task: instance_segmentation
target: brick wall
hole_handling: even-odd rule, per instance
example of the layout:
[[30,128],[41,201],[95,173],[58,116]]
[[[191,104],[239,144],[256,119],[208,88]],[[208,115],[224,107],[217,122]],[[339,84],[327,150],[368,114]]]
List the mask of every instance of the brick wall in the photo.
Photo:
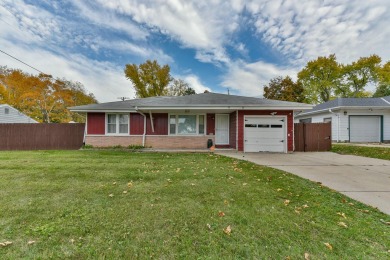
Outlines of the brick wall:
[[[207,149],[207,140],[212,139],[214,144],[214,136],[145,136],[145,146],[159,149]],[[118,145],[124,146],[135,145],[142,145],[142,136],[86,136],[86,144],[95,146],[96,147],[106,147]]]

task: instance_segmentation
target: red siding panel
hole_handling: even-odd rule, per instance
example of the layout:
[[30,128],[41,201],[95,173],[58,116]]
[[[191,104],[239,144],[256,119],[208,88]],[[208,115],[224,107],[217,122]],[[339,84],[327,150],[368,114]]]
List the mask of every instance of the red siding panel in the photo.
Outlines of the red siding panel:
[[144,131],[144,116],[138,113],[130,113],[130,135],[143,135]]
[[244,116],[247,115],[267,115],[269,116],[271,112],[277,112],[277,116],[281,116],[282,115],[287,116],[287,150],[290,152],[294,151],[293,150],[293,130],[294,126],[293,119],[293,111],[280,111],[277,110],[273,111],[238,111],[238,150],[243,152],[244,148],[244,139],[243,141],[244,135]]
[[93,134],[104,135],[105,133],[105,113],[88,113],[87,118],[87,134]]
[[151,121],[149,115],[147,115],[147,135],[168,135],[168,114],[166,113],[154,113],[152,114],[154,127],[154,132],[152,132]]
[[229,142],[230,148],[236,148],[236,136],[237,130],[236,132],[237,126],[237,117],[236,112],[237,111],[233,112],[229,115],[230,122],[229,123]]
[[207,130],[206,135],[212,135],[210,134],[214,135],[215,133],[215,114],[207,114]]

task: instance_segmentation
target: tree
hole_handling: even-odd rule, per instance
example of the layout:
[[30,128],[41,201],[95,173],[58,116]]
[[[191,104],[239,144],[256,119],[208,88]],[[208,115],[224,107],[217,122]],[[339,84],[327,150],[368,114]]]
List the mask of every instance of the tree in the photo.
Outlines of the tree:
[[62,79],[54,78],[50,75],[40,74],[37,76],[26,73],[20,70],[9,69],[5,67],[0,67],[0,103],[6,103],[16,108],[25,114],[41,122],[49,123],[54,122],[58,123],[71,121],[84,122],[85,118],[78,114],[69,111],[67,107],[87,104],[98,103],[92,93],[87,94],[81,83],[75,83]]
[[390,96],[390,61],[387,62],[387,63],[382,66],[378,72],[378,82],[375,93],[374,92],[373,97],[379,97]]
[[264,97],[268,99],[280,100],[287,101],[298,102],[302,102],[306,99],[303,94],[304,90],[302,86],[299,82],[294,82],[289,76],[283,77],[280,76],[273,79],[271,79],[269,84],[264,86]]
[[340,86],[341,74],[341,66],[337,63],[335,54],[333,54],[328,57],[319,57],[315,60],[308,62],[304,69],[301,70],[298,74],[298,80],[302,85],[304,89],[304,94],[306,98],[309,103],[320,103],[329,101],[334,94],[337,90],[338,86]]
[[378,79],[378,73],[380,69],[381,58],[377,55],[372,55],[368,57],[361,57],[356,61],[342,67],[343,77],[343,84],[341,85],[341,89],[344,96],[353,97],[362,97],[367,96],[367,92],[365,92],[365,87],[370,83],[376,83]]
[[188,83],[181,79],[174,79],[173,78],[172,83],[168,90],[168,95],[171,96],[182,96],[196,94],[195,90],[190,87]]
[[172,79],[170,73],[170,69],[169,65],[160,66],[155,59],[154,61],[147,60],[146,62],[138,66],[135,64],[126,64],[124,71],[127,78],[132,82],[135,89],[137,97],[143,98],[147,97],[156,96],[162,96],[167,95],[168,91],[168,85]]

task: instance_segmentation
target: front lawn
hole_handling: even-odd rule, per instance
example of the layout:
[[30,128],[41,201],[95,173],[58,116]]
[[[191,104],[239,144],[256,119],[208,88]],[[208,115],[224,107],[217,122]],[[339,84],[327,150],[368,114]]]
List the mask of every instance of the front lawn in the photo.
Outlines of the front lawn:
[[390,221],[390,217],[320,185],[277,170],[212,154],[131,153],[124,151],[82,151],[0,152],[0,244],[0,259],[42,258],[101,259],[134,259],[138,258],[179,259],[235,259],[239,258],[262,259],[303,259],[307,256],[311,259],[387,259],[390,255],[390,227],[386,222]]
[[345,154],[361,156],[380,159],[389,160],[390,160],[390,148],[384,147],[371,147],[351,145],[337,144],[332,144],[332,152],[335,152],[341,154]]

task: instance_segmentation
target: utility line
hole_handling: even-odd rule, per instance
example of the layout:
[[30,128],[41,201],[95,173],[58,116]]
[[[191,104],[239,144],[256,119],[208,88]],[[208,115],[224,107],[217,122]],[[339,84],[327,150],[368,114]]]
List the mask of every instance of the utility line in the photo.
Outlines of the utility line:
[[33,69],[43,74],[47,75],[49,75],[36,68],[30,65],[15,57],[0,49],[0,53],[1,52],[14,59]]

